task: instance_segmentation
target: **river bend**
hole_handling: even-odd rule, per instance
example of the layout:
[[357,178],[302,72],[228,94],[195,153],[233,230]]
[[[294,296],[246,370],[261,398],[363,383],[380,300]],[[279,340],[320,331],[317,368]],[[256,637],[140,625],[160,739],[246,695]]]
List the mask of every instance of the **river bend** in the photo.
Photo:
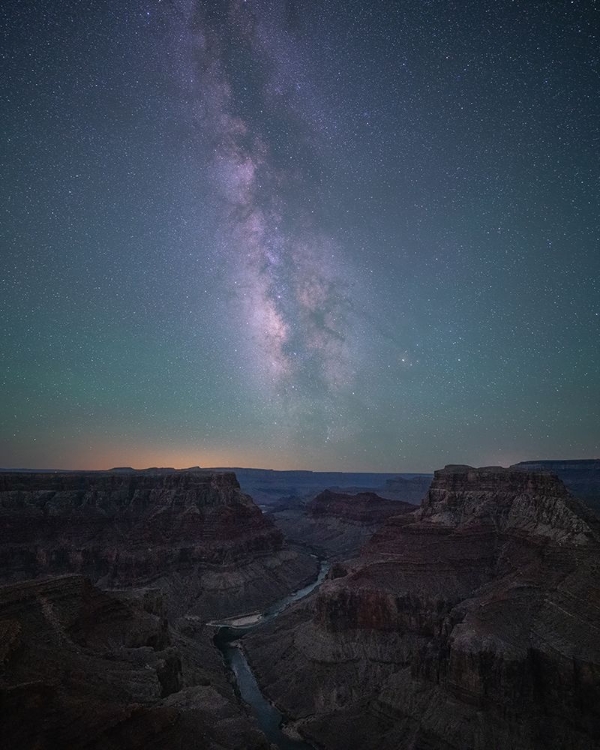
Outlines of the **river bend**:
[[239,642],[240,638],[247,633],[274,619],[292,604],[304,598],[318,587],[324,579],[330,567],[328,562],[322,561],[318,576],[315,581],[274,604],[263,613],[233,618],[214,624],[219,626],[215,636],[215,643],[223,655],[226,666],[233,672],[242,700],[250,706],[259,726],[269,741],[282,750],[313,750],[313,746],[304,741],[291,738],[282,731],[281,727],[285,718],[277,709],[262,693]]

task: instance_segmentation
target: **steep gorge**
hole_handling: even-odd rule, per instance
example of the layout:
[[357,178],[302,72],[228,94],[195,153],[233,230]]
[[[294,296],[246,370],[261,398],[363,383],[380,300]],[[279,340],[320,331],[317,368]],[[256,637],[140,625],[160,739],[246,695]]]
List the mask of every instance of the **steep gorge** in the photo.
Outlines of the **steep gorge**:
[[[263,689],[303,736],[326,750],[543,750],[593,750],[600,739],[600,522],[550,473],[450,465],[437,473],[420,508],[371,496],[325,492],[308,505],[315,535],[331,535],[334,563],[319,591],[243,636],[244,649]],[[0,588],[0,744],[25,748],[166,748],[203,746],[210,750],[267,750],[268,742],[236,698],[212,641],[215,631],[209,620],[261,610],[315,576],[317,560],[283,542],[282,535],[240,490],[232,473],[191,471],[4,476],[0,494],[0,563],[9,585]],[[353,559],[340,560],[344,542],[352,548],[374,531]],[[358,537],[343,541],[348,529],[359,530]]]
[[596,748],[600,737],[600,537],[597,519],[566,491],[554,475],[500,469],[451,466],[437,473],[421,508],[413,513],[389,518],[364,547],[358,558],[335,565],[315,598],[285,613],[275,622],[248,637],[246,649],[261,683],[283,712],[296,718],[305,735],[329,750],[458,749],[510,748],[514,750]]
[[91,748],[95,750],[196,747],[199,741],[210,750],[268,750],[264,736],[240,708],[208,638],[189,639],[172,629],[164,615],[164,601],[157,591],[129,592],[123,597],[101,591],[82,576],[73,575],[0,586],[0,747],[24,750],[42,750]]
[[268,750],[269,743],[238,699],[213,642],[215,628],[208,623],[215,618],[261,610],[317,577],[318,563],[310,554],[284,544],[283,536],[240,489],[233,473],[201,471],[0,474],[0,578],[6,585],[0,585],[0,746],[23,750],[189,748],[201,746],[207,750]]

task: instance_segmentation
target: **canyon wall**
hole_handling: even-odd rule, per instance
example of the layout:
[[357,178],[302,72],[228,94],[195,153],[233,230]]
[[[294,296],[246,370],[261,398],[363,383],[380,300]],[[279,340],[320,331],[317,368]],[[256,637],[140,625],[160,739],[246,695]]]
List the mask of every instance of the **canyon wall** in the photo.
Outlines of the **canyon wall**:
[[262,685],[283,711],[294,717],[300,730],[328,750],[482,750],[489,748],[520,750],[564,749],[593,750],[600,740],[600,532],[597,518],[566,491],[561,481],[549,474],[451,465],[437,472],[420,510],[387,519],[354,560],[336,563],[318,593],[247,639],[247,652]]
[[356,554],[360,548],[382,524],[389,517],[413,511],[415,506],[407,502],[385,499],[372,492],[362,492],[354,494],[325,490],[305,504],[271,514],[277,526],[290,541],[307,546],[330,560],[337,560]]
[[87,749],[95,750],[197,747],[199,740],[207,750],[268,750],[268,744],[253,722],[241,710],[223,672],[214,668],[214,650],[207,641],[187,639],[173,632],[165,618],[161,593],[148,591],[141,595],[128,594],[124,599],[95,588],[83,576],[66,576],[0,586],[0,746],[22,750]]
[[170,617],[194,614],[206,619],[260,608],[315,577],[318,564],[306,554],[283,546],[282,534],[261,512],[248,495],[242,494],[234,474],[205,471],[119,472],[40,474],[0,473],[0,579],[6,582],[67,573],[83,574],[106,589],[150,585],[156,586],[165,591]]
[[134,471],[125,469],[112,472],[0,474],[0,580],[7,584],[0,587],[0,746],[35,750],[77,748],[93,750],[202,747],[212,750],[268,750],[269,744],[236,695],[212,640],[216,629],[208,623],[214,618],[260,610],[316,577],[317,559],[283,543],[283,535],[240,488],[233,473],[201,471]]
[[552,473],[558,476],[572,494],[591,508],[600,515],[600,459],[584,459],[582,460],[550,460],[528,461],[518,463],[511,468],[527,471],[544,471]]

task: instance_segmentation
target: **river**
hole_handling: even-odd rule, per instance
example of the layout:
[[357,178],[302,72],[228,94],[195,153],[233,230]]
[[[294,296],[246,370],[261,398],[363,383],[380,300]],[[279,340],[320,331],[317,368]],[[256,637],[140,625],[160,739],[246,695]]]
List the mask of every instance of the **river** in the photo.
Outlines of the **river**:
[[282,750],[314,750],[313,746],[303,741],[290,738],[282,731],[281,726],[285,718],[269,700],[263,695],[238,640],[247,633],[274,619],[289,606],[310,594],[321,584],[330,567],[328,562],[322,561],[318,576],[315,581],[274,604],[263,613],[234,618],[218,623],[219,628],[215,636],[215,643],[223,655],[226,665],[233,672],[242,700],[250,706],[259,726],[270,742]]

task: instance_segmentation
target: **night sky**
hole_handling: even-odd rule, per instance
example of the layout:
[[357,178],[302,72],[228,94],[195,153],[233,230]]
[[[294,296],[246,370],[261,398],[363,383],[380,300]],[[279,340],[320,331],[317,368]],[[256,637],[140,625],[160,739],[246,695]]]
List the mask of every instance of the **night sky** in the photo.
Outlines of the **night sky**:
[[103,468],[114,466],[248,466],[365,471],[430,471],[447,463],[495,464],[542,458],[591,458],[600,454],[600,4],[592,0],[360,0],[79,0],[14,0],[1,3],[0,360],[0,467]]

